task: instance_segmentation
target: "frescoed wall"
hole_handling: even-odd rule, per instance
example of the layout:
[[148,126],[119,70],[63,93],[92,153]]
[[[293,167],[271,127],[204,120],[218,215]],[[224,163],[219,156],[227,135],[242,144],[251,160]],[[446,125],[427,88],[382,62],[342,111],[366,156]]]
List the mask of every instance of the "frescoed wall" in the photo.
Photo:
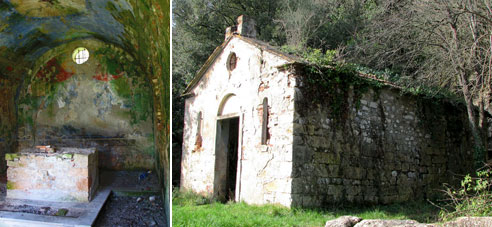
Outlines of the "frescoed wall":
[[[145,70],[152,82],[154,102],[154,123],[156,154],[156,160],[158,171],[163,187],[163,196],[165,204],[169,204],[170,187],[168,183],[170,178],[170,159],[170,129],[169,125],[170,113],[170,45],[170,29],[169,0],[148,0],[132,2],[133,11],[118,11],[119,8],[117,4],[114,5],[108,4],[108,8],[119,22],[126,25],[124,35],[124,45],[125,49],[134,54],[139,63]],[[169,206],[165,210],[167,218],[169,216]]]
[[[152,124],[152,109],[153,103],[151,87],[134,62],[133,58],[119,48],[93,40],[85,40],[71,43],[55,49],[47,54],[51,58],[38,68],[30,80],[26,80],[21,90],[18,102],[19,129],[18,133],[20,148],[44,145],[79,147],[96,147],[100,155],[100,167],[112,169],[145,169],[152,168],[154,161],[154,138]],[[89,60],[82,64],[76,64],[72,58],[72,51],[80,46],[87,48],[90,54]]]
[[[96,146],[106,152],[101,152],[101,164],[114,169],[151,168],[155,168],[163,187],[164,204],[169,204],[169,136],[170,36],[169,0],[69,0],[63,1],[41,0],[0,0],[0,80],[8,81],[9,85],[0,84],[0,89],[10,89],[6,98],[2,93],[2,102],[10,102],[8,109],[1,103],[0,125],[6,133],[0,130],[0,157],[6,152],[14,152],[20,148],[42,142],[66,145]],[[87,65],[77,66],[70,61],[71,51],[87,40],[96,40],[102,44],[96,48],[86,45],[91,53],[91,60],[98,60]],[[169,216],[169,206],[165,212]],[[113,55],[107,52],[118,52]]]

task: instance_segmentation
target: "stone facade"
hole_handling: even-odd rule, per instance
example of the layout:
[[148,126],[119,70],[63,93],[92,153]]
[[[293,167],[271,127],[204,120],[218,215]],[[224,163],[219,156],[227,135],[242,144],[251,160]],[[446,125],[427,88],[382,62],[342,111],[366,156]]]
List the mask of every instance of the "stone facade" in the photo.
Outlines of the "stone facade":
[[[473,160],[473,145],[464,108],[460,106],[454,106],[441,100],[431,100],[409,95],[402,95],[400,90],[392,86],[375,87],[355,92],[352,86],[344,97],[343,117],[332,114],[330,103],[310,97],[304,85],[305,73],[294,65],[305,65],[297,59],[277,51],[265,44],[237,32],[242,30],[238,28],[234,30],[229,29],[224,43],[217,48],[188,87],[186,93],[185,114],[181,176],[181,188],[208,195],[255,204],[276,203],[286,206],[322,207],[328,204],[345,202],[356,203],[382,203],[401,202],[416,199],[435,198],[442,183],[456,183],[455,174],[471,172]],[[268,108],[265,120],[263,115],[265,98]],[[234,119],[238,119],[238,130],[234,126]],[[315,105],[307,105],[306,99]],[[230,153],[237,158],[228,158]],[[231,180],[235,180],[234,185],[229,185]],[[237,144],[230,141],[237,139]]]
[[62,148],[55,153],[40,153],[36,151],[28,150],[24,150],[19,153],[10,153],[6,154],[6,158],[8,167],[7,172],[7,198],[37,200],[56,201],[65,202],[70,201],[89,202],[92,198],[97,189],[99,183],[98,176],[98,157],[95,149]]
[[[293,120],[294,106],[294,87],[295,79],[286,73],[278,70],[277,66],[288,63],[290,59],[263,49],[250,39],[233,35],[228,41],[221,54],[210,67],[199,83],[191,90],[192,96],[186,100],[182,162],[182,170],[181,187],[201,193],[212,194],[214,187],[214,178],[216,135],[217,120],[228,114],[237,114],[240,122],[239,130],[242,135],[239,144],[236,198],[249,203],[278,203],[286,205],[290,204],[292,157],[293,124],[287,124]],[[266,145],[261,144],[263,104],[264,98],[268,99],[269,116],[268,123],[270,138]],[[228,70],[226,64],[229,56],[233,51],[237,57],[237,67],[233,70]],[[201,144],[197,147],[197,116],[202,112]],[[218,109],[224,109],[221,114]]]

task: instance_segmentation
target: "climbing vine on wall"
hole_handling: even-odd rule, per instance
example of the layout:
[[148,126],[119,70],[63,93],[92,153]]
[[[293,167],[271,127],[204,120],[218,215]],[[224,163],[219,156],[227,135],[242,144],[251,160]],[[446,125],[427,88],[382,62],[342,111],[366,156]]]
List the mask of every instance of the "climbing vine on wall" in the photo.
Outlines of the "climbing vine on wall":
[[[442,89],[438,89],[430,87],[406,87],[397,74],[387,71],[375,71],[356,64],[351,64],[336,60],[337,52],[333,50],[327,50],[324,54],[321,50],[310,48],[299,50],[285,46],[280,49],[291,54],[296,55],[303,59],[306,63],[297,63],[291,64],[298,73],[302,91],[303,98],[299,104],[311,108],[317,108],[317,105],[324,105],[329,107],[330,114],[336,122],[345,122],[347,115],[350,101],[358,108],[360,104],[360,97],[371,88],[375,93],[373,98],[378,98],[380,90],[384,86],[390,86],[400,90],[401,94],[409,94],[417,96],[433,102],[442,102],[444,99],[454,104],[461,102],[452,93]],[[353,92],[353,100],[349,100],[350,92]]]
[[[318,105],[328,106],[329,113],[335,121],[335,123],[344,123],[348,116],[347,115],[350,102],[355,103],[357,107],[361,96],[371,88],[376,90],[385,84],[373,81],[360,77],[352,65],[346,64],[338,64],[334,63],[329,65],[299,64],[295,67],[298,74],[298,83],[303,97],[299,103],[302,107],[313,108],[318,108]],[[353,93],[353,100],[349,100],[351,90]]]

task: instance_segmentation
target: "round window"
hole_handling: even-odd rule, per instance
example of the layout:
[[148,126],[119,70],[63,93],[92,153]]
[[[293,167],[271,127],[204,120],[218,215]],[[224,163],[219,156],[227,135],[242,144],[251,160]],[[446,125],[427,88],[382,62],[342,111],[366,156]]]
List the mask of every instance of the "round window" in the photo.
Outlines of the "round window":
[[73,61],[78,64],[82,64],[86,62],[89,58],[89,52],[86,48],[82,47],[81,47],[74,49],[72,56]]
[[236,68],[237,60],[236,54],[233,51],[229,56],[228,58],[227,65],[228,70],[231,71],[235,69]]

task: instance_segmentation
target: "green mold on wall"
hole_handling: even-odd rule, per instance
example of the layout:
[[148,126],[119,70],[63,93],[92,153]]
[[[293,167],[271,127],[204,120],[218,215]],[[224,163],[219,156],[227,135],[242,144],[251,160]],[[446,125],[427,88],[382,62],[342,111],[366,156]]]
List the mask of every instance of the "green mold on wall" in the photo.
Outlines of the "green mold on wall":
[[145,75],[145,74],[130,55],[120,49],[113,46],[101,47],[94,52],[94,57],[98,59],[104,71],[111,76],[103,77],[110,81],[112,90],[120,97],[124,99],[128,103],[132,103],[132,107],[130,112],[131,118],[131,123],[134,125],[146,120],[152,116],[153,103],[152,88],[148,79],[140,75]]
[[11,182],[12,181],[7,181],[6,188],[9,190],[15,189],[15,183]]
[[5,160],[8,161],[13,161],[13,160],[18,158],[19,157],[18,154],[14,153],[6,153],[5,156]]
[[116,94],[122,98],[127,99],[131,98],[132,94],[132,92],[129,84],[126,78],[119,78],[110,81],[111,87],[116,93]]

